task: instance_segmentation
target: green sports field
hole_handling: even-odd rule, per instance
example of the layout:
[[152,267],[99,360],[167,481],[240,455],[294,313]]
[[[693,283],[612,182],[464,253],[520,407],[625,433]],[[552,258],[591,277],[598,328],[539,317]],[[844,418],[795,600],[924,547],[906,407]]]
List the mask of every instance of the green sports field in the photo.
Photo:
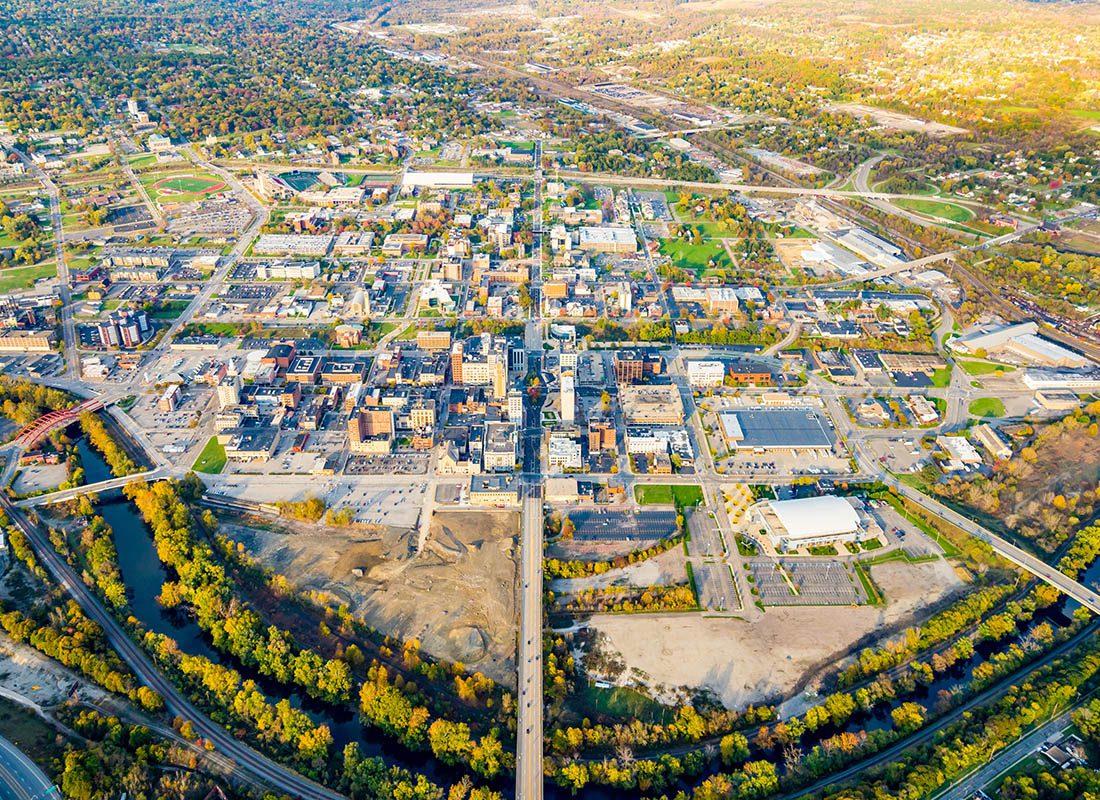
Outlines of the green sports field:
[[155,200],[163,202],[193,202],[225,189],[227,184],[219,178],[212,175],[188,173],[184,174],[160,174],[142,175],[142,182]]
[[187,193],[208,193],[224,187],[224,182],[216,179],[187,175],[175,177],[165,178],[153,184],[158,190],[165,191]]

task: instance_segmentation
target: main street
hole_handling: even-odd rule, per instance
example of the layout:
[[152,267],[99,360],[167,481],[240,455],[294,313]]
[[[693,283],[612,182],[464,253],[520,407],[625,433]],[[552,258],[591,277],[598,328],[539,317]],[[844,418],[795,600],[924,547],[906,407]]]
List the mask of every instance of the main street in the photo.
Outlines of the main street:
[[130,637],[76,573],[57,553],[39,527],[31,524],[19,509],[14,507],[4,493],[0,493],[0,508],[23,533],[38,558],[55,580],[79,605],[87,617],[98,625],[111,645],[140,681],[161,696],[169,713],[192,722],[197,733],[217,750],[278,791],[306,800],[339,800],[342,796],[270,760],[236,738],[201,712],[164,677],[148,656]]
[[[540,800],[543,792],[543,674],[542,670],[543,586],[543,494],[541,464],[541,407],[528,403],[528,418],[521,427],[524,432],[523,442],[527,443],[528,434],[534,434],[533,453],[525,446],[523,455],[526,486],[522,489],[521,559],[520,564],[521,596],[518,659],[519,708],[517,714],[516,800]],[[540,148],[536,147],[534,176],[535,184],[532,299],[531,318],[526,325],[525,338],[529,367],[541,366],[542,352],[541,289],[543,262],[542,209],[543,176],[541,166]]]

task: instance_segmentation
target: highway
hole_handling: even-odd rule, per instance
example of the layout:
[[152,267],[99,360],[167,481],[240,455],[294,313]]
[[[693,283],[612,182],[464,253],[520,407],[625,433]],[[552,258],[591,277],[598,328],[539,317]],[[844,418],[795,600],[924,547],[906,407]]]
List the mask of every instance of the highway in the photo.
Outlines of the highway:
[[43,800],[47,798],[61,798],[60,792],[34,762],[16,746],[4,737],[0,737],[0,800]]
[[899,494],[978,539],[990,545],[995,552],[1030,573],[1051,585],[1088,608],[1094,613],[1100,614],[1100,595],[1065,575],[1047,563],[1016,546],[982,526],[921,492],[899,481],[891,475],[884,475],[882,480]]
[[22,531],[41,562],[57,582],[80,606],[89,619],[101,627],[109,643],[142,683],[160,694],[169,713],[191,721],[197,733],[211,743],[215,749],[270,786],[292,797],[307,800],[338,800],[342,796],[270,760],[234,737],[191,704],[158,669],[142,649],[133,642],[115,619],[67,563],[54,551],[47,538],[36,526],[30,524],[21,511],[14,507],[5,495],[0,492],[0,507],[14,524]]

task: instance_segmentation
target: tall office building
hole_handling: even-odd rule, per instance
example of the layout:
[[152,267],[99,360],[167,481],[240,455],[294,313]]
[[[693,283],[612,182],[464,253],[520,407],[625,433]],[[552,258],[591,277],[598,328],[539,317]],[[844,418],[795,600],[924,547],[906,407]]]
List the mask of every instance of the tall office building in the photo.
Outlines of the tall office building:
[[574,424],[576,420],[576,401],[575,380],[573,372],[567,371],[562,373],[560,385],[561,405],[561,413],[563,423],[570,425]]

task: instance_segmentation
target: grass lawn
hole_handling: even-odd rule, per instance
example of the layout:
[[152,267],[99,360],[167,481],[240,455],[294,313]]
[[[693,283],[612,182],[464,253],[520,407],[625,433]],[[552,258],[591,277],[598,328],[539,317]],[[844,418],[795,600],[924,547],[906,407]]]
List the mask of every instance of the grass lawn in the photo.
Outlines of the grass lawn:
[[937,370],[931,375],[932,385],[937,388],[945,388],[950,384],[952,371],[951,366],[949,365],[945,367]]
[[194,464],[193,470],[207,474],[219,474],[226,465],[227,459],[223,445],[218,442],[216,437],[211,437]]
[[[59,741],[57,732],[49,725],[25,707],[5,698],[0,698],[0,734],[13,743],[29,756],[47,775],[51,774],[51,760],[62,757],[64,746],[69,740]],[[11,796],[20,796],[13,792]]]
[[[695,245],[683,240],[663,239],[660,245],[660,252],[669,257],[673,265],[678,268],[701,272],[714,266],[721,267],[731,267],[728,255],[721,243],[716,241],[704,240],[700,245]],[[709,264],[713,259],[714,265]]]
[[38,279],[56,276],[56,264],[51,261],[42,264],[26,267],[7,268],[0,270],[0,293],[31,287]]
[[672,715],[670,710],[635,689],[623,687],[602,688],[590,685],[581,690],[579,698],[584,707],[597,714],[631,720],[637,719],[647,722],[663,724],[671,721]]
[[1016,368],[1011,366],[982,361],[965,361],[961,360],[957,362],[967,374],[976,376],[1000,373],[1005,374],[1014,372]]
[[966,208],[955,204],[932,200],[908,199],[895,200],[897,206],[925,215],[953,222],[968,222],[974,215]]
[[999,398],[994,397],[978,398],[971,402],[968,410],[970,415],[978,417],[1005,417],[1006,411],[1004,404]]
[[129,163],[132,167],[139,168],[156,162],[157,158],[155,154],[140,154],[130,158]]
[[635,489],[635,496],[638,503],[643,505],[654,504],[672,505],[675,499],[681,506],[693,506],[702,504],[703,496],[701,487],[693,484],[679,485],[666,484],[662,485],[656,485],[636,484]]
[[732,238],[736,235],[733,230],[723,223],[717,221],[705,220],[695,220],[685,223],[695,229],[700,229],[704,238],[711,239]]

